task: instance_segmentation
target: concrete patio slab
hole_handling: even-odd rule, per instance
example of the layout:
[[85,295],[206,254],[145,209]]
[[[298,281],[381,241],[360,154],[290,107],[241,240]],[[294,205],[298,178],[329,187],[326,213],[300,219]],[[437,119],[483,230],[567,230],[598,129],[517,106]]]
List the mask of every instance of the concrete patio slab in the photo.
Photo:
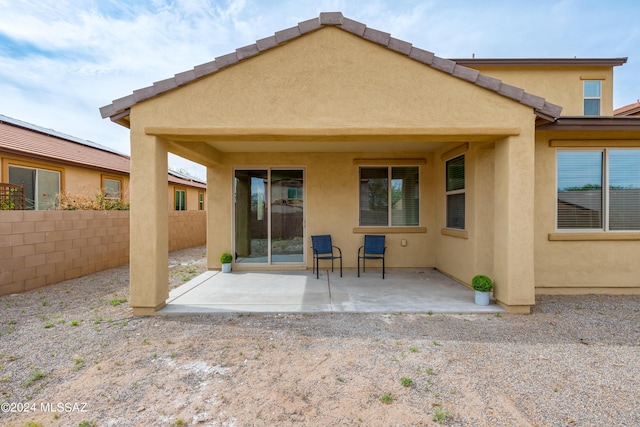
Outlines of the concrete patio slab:
[[498,305],[480,306],[474,304],[472,290],[433,269],[389,269],[383,281],[379,269],[372,269],[358,277],[355,269],[345,269],[342,277],[336,272],[321,270],[319,279],[310,271],[235,271],[229,274],[213,271],[207,272],[171,291],[166,306],[159,310],[158,314],[192,314],[244,312],[285,313],[349,312],[378,313],[428,312],[435,313],[495,313],[507,311]]

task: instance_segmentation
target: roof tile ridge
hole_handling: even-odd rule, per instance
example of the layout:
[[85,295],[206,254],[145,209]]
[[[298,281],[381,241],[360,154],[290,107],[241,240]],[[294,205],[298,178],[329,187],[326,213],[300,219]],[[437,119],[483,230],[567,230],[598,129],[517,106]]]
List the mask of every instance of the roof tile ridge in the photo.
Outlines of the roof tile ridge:
[[151,86],[136,90],[130,95],[114,100],[112,104],[99,108],[103,118],[113,116],[137,103],[186,84],[270,49],[326,26],[334,26],[411,58],[431,67],[495,92],[501,95],[559,118],[562,107],[547,102],[541,97],[528,93],[521,88],[504,83],[500,80],[480,73],[476,70],[459,64],[454,60],[438,57],[434,53],[415,47],[410,43],[393,37],[388,33],[368,27],[364,24],[344,17],[341,12],[321,12],[319,16],[299,23],[295,26],[277,32],[273,35],[256,41],[256,43],[239,48],[234,52],[217,57],[213,61],[198,65],[191,70],[179,73],[167,79],[156,82]]

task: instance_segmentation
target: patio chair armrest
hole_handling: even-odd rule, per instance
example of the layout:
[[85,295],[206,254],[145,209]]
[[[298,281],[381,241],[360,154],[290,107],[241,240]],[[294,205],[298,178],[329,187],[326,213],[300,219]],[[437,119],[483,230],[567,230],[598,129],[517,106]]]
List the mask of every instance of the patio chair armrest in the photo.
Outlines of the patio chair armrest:
[[336,246],[332,246],[332,247],[337,249],[339,251],[340,257],[342,257],[342,253],[340,248]]

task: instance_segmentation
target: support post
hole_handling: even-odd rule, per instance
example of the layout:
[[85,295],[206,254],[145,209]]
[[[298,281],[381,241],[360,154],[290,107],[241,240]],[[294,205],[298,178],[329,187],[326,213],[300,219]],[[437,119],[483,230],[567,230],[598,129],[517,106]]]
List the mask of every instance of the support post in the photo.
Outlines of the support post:
[[169,293],[168,280],[168,200],[167,180],[168,168],[168,154],[166,141],[131,129],[131,152],[130,197],[131,204],[130,221],[130,305],[134,308],[134,315],[150,315],[160,308],[164,306]]
[[494,275],[495,283],[494,294],[499,304],[505,307],[511,312],[528,313],[531,305],[535,304],[534,255],[534,217],[535,149],[533,130],[517,136],[508,137],[496,142],[495,149],[495,184],[494,247]]

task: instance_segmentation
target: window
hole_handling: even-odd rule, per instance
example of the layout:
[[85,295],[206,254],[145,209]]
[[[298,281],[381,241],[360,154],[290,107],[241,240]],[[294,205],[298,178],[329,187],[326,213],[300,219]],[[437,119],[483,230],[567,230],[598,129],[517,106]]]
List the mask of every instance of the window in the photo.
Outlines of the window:
[[182,189],[176,189],[175,192],[175,210],[186,210],[186,190]]
[[119,179],[111,178],[107,178],[103,177],[103,193],[106,198],[113,199],[120,199],[122,190],[122,181]]
[[563,230],[616,231],[640,230],[640,149],[603,149],[584,151],[559,151],[557,155],[557,228]]
[[584,106],[583,110],[585,116],[600,116],[601,104],[601,80],[584,80],[583,82]]
[[57,171],[35,168],[9,165],[9,183],[19,185],[24,185],[25,202],[27,210],[48,210],[55,209],[57,205],[57,196],[60,192],[60,179],[61,173]]
[[198,209],[200,210],[204,210],[204,193],[200,192],[199,191],[198,198]]
[[360,167],[359,226],[419,226],[419,167],[415,166],[407,167]]
[[465,201],[466,197],[465,186],[465,155],[461,155],[450,160],[446,161],[446,227],[465,230]]

